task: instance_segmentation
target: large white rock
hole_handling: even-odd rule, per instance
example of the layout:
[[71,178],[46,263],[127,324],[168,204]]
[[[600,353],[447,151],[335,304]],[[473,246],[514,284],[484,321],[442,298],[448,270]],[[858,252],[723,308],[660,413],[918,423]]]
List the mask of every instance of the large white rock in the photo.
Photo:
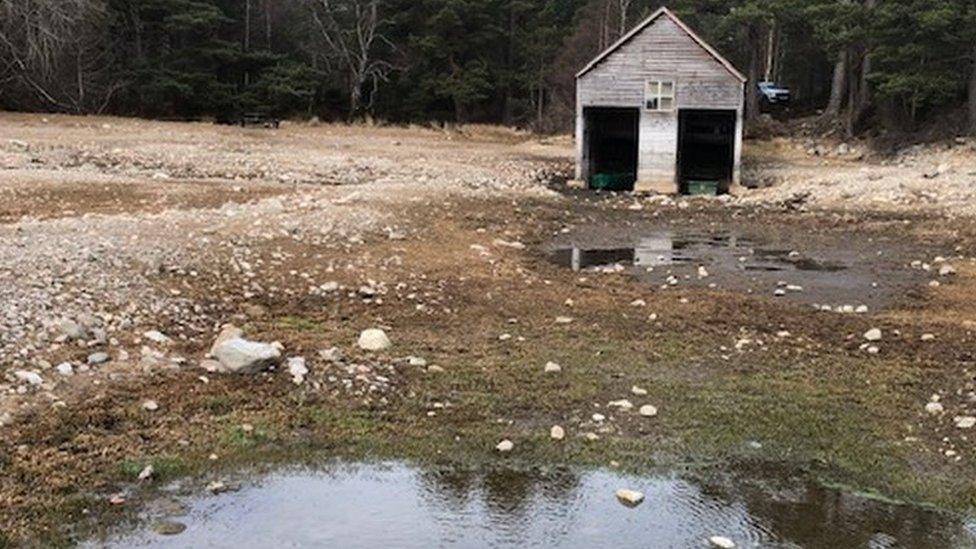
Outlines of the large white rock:
[[635,507],[641,504],[644,500],[644,494],[638,491],[626,489],[620,489],[616,491],[616,496],[619,501],[626,506],[631,507]]
[[212,354],[220,362],[220,372],[249,374],[258,373],[267,369],[279,363],[281,359],[281,352],[275,345],[250,341],[237,337],[225,341],[215,348]]
[[726,537],[722,536],[711,536],[708,541],[714,547],[721,549],[734,549],[736,546],[734,542],[730,539]]
[[553,425],[550,431],[550,437],[554,440],[559,441],[565,439],[565,432],[564,428],[558,425]]
[[864,339],[868,340],[873,342],[882,340],[883,334],[881,330],[877,328],[873,328],[864,333]]
[[502,441],[496,446],[496,450],[503,453],[511,452],[514,448],[514,443],[507,439]]
[[229,340],[243,337],[243,331],[239,328],[231,324],[226,324],[222,329],[213,343],[210,350],[210,356],[216,356],[216,351],[219,346]]
[[654,417],[658,415],[658,410],[655,406],[647,404],[649,405],[643,405],[639,410],[639,414],[644,417]]
[[361,349],[369,351],[381,351],[389,348],[393,345],[384,331],[380,329],[368,329],[361,332],[358,341],[358,345]]

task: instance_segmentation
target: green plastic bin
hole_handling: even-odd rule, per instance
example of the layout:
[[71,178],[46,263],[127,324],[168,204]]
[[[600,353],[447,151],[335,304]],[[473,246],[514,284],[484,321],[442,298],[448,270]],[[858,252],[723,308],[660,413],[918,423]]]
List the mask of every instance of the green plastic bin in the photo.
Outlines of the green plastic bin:
[[686,180],[686,191],[688,195],[697,196],[717,196],[719,192],[719,181],[715,180]]
[[632,189],[637,178],[632,174],[626,173],[602,173],[591,176],[589,183],[591,189],[598,190],[623,191]]

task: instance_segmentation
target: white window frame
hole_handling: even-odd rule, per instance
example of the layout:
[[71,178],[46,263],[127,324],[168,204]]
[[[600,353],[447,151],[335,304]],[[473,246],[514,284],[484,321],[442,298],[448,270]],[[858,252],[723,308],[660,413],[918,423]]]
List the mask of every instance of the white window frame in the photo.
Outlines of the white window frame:
[[661,79],[659,80],[646,80],[645,87],[644,106],[645,110],[652,112],[671,112],[675,110],[676,106],[676,85],[674,80]]

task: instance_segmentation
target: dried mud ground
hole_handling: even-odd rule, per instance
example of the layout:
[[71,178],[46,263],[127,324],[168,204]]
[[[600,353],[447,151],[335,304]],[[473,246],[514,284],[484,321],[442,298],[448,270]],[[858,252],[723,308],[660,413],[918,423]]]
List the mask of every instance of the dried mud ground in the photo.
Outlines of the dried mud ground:
[[[157,484],[185,475],[213,481],[244,465],[339,457],[482,466],[616,465],[626,469],[782,471],[906,501],[968,511],[976,495],[976,442],[955,418],[976,415],[973,342],[976,315],[976,227],[969,218],[930,213],[809,210],[755,200],[664,200],[565,192],[558,183],[567,166],[568,144],[488,129],[449,133],[434,130],[288,126],[272,131],[121,120],[0,116],[0,275],[5,299],[0,416],[0,545],[68,544],[131,515]],[[664,230],[739,234],[777,248],[818,256],[842,249],[845,260],[875,274],[885,296],[865,314],[825,312],[768,290],[749,293],[715,272],[711,288],[695,276],[697,265],[674,266],[675,284],[640,280],[617,272],[574,272],[548,260],[560,242]],[[281,342],[286,357],[304,356],[311,372],[297,385],[284,367],[255,376],[219,375],[199,367],[221,326],[240,325],[250,340]],[[355,346],[361,329],[384,328],[394,343],[388,351],[368,354]],[[658,407],[654,419],[608,405],[621,398]],[[85,328],[79,337],[64,337],[65,319]],[[874,327],[884,331],[871,350],[862,335]],[[549,439],[553,424],[566,428],[565,441]],[[494,451],[502,438],[515,442],[509,454]],[[105,352],[109,361],[86,365],[95,352]],[[549,361],[562,365],[559,373],[543,372]],[[926,411],[935,394],[943,410]],[[73,367],[70,377],[56,372],[63,363]],[[15,372],[36,373],[39,384]],[[137,479],[149,464],[152,477]]]

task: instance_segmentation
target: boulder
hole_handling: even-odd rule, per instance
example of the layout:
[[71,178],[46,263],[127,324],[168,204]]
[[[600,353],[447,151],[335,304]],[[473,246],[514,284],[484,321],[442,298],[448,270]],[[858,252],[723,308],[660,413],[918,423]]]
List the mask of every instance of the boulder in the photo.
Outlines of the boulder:
[[243,337],[243,331],[239,328],[231,324],[228,324],[223,326],[221,331],[213,343],[209,354],[212,356],[216,356],[216,349],[225,342],[234,339]]
[[638,491],[626,489],[620,489],[616,491],[616,498],[624,505],[628,507],[635,507],[641,504],[644,500],[644,494]]
[[381,351],[389,348],[393,345],[384,331],[380,329],[368,329],[361,332],[358,342],[358,346],[362,349],[368,351]]
[[220,372],[227,373],[252,374],[261,372],[279,363],[281,359],[281,353],[277,346],[270,344],[251,341],[238,337],[223,341],[213,349],[212,354],[220,363]]

